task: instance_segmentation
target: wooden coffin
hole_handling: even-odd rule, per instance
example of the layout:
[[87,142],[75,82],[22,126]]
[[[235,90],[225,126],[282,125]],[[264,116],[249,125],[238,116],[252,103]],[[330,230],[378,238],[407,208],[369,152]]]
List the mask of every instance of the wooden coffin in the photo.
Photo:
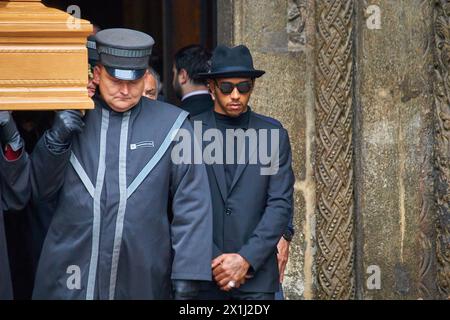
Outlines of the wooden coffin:
[[88,70],[86,39],[92,31],[92,26],[88,21],[77,19],[62,11],[44,6],[39,0],[5,1],[0,1],[0,110],[40,110],[63,109],[88,109],[93,108],[93,103],[87,94]]

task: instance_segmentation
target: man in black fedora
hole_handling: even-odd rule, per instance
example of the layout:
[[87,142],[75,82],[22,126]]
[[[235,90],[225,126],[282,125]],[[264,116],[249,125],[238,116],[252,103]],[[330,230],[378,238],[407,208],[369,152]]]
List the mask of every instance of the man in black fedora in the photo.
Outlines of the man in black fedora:
[[79,111],[70,110],[59,112],[51,129],[46,132],[34,151],[32,159],[34,193],[42,199],[56,199],[56,209],[44,245],[38,267],[33,297],[37,299],[188,299],[195,296],[199,281],[211,280],[212,214],[210,197],[205,196],[209,190],[206,170],[202,164],[176,163],[172,161],[172,152],[178,132],[193,132],[186,112],[174,106],[142,97],[145,85],[144,80],[154,41],[148,34],[128,29],[107,29],[96,34],[96,47],[99,54],[99,63],[94,70],[94,77],[99,89],[94,97],[95,109],[87,111],[84,119]]
[[[199,127],[210,135],[223,142],[211,159],[204,159],[207,164],[207,169],[213,206],[213,258],[212,265],[214,281],[203,285],[199,295],[199,299],[241,299],[272,300],[279,287],[279,270],[277,260],[277,244],[287,228],[292,211],[294,177],[291,165],[291,149],[287,132],[278,121],[255,113],[248,105],[255,83],[255,79],[263,75],[264,71],[255,69],[249,49],[243,45],[232,48],[218,46],[213,54],[210,72],[196,75],[202,79],[208,79],[209,87],[215,108],[190,119],[194,122],[194,129]],[[209,143],[204,141],[203,145],[204,157],[208,158]],[[269,162],[263,159],[262,154],[271,156]]]

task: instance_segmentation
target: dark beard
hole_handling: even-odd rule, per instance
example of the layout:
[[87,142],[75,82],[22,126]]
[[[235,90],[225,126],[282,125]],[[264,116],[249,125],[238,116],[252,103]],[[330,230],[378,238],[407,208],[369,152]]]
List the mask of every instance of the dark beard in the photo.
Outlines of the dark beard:
[[177,98],[181,100],[183,95],[182,94],[182,90],[181,86],[178,81],[175,81],[173,89],[174,89],[174,92],[177,97]]

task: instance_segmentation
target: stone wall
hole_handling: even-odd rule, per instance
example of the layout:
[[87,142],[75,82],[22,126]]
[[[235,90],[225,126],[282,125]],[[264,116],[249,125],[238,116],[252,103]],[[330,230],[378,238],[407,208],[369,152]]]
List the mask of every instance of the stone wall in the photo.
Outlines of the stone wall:
[[246,44],[254,55],[256,67],[268,71],[258,82],[250,103],[256,111],[278,118],[290,132],[296,178],[295,191],[295,218],[296,236],[293,242],[284,286],[288,299],[432,299],[449,297],[450,280],[449,155],[450,88],[448,73],[450,50],[450,5],[448,0],[416,0],[400,1],[378,0],[218,0],[218,24],[219,42],[231,45]]
[[[380,9],[380,29],[368,28],[365,14],[369,1],[357,8],[357,65],[356,74],[358,85],[355,95],[357,99],[356,108],[357,142],[355,146],[354,159],[357,164],[356,181],[356,196],[358,200],[355,214],[359,217],[358,233],[360,237],[358,243],[360,263],[360,288],[363,299],[412,299],[433,297],[419,290],[422,278],[433,272],[432,259],[421,267],[420,260],[427,256],[432,257],[432,239],[421,231],[421,224],[429,224],[434,212],[432,197],[433,180],[430,176],[432,157],[433,134],[432,130],[433,108],[429,70],[432,65],[430,40],[431,32],[431,7],[429,1],[416,0],[405,2],[370,1]],[[366,282],[371,266],[379,267],[381,278],[380,289],[369,287]]]

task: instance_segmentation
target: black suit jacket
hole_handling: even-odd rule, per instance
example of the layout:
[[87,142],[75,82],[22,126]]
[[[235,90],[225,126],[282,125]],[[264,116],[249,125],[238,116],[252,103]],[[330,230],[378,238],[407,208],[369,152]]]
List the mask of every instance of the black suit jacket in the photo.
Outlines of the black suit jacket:
[[197,95],[191,96],[182,101],[180,107],[181,108],[186,111],[189,112],[191,118],[192,117],[202,113],[213,109],[214,105],[214,103],[210,95],[211,94],[201,94]]
[[[270,130],[277,130],[279,134],[279,169],[275,175],[261,175],[261,168],[267,168],[259,160],[257,164],[249,163],[249,155],[259,151],[261,144],[259,138],[257,146],[247,148],[245,164],[238,164],[233,182],[228,191],[226,183],[224,168],[221,164],[206,164],[211,193],[213,208],[213,254],[214,258],[224,253],[237,253],[244,257],[250,264],[253,277],[239,289],[246,292],[277,292],[279,285],[279,274],[277,260],[277,250],[276,246],[287,226],[292,210],[292,201],[294,177],[291,165],[291,149],[287,132],[282,126],[270,121],[251,111],[248,129],[254,129],[258,134],[266,129],[268,141],[271,141]],[[213,110],[191,118],[191,122],[202,121],[203,132],[212,128],[217,128]],[[212,142],[207,141],[202,143],[204,148]],[[269,148],[269,155],[274,151]]]

